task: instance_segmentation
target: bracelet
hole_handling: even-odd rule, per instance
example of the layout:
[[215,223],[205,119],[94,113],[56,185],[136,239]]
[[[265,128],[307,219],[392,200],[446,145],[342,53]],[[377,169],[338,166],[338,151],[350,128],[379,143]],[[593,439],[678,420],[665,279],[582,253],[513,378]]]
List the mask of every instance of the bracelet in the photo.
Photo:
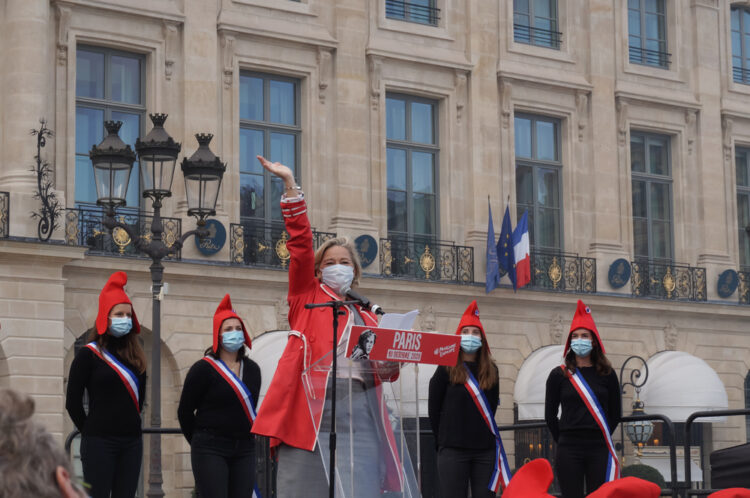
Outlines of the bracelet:
[[300,187],[301,186],[296,185],[289,187],[285,187],[285,190],[293,190],[300,191],[303,189]]

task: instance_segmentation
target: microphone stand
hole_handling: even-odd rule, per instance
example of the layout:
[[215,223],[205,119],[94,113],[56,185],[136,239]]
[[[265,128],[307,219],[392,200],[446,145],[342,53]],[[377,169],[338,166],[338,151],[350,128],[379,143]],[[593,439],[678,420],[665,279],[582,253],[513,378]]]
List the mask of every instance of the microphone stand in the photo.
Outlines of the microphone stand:
[[348,305],[355,304],[360,304],[359,300],[342,301],[336,300],[323,303],[317,303],[305,304],[305,309],[310,309],[328,307],[332,309],[333,315],[333,344],[332,375],[332,387],[331,392],[332,396],[331,405],[331,428],[329,438],[330,453],[329,474],[329,498],[334,498],[335,482],[335,467],[336,445],[336,385],[337,363],[338,333],[337,335],[339,314],[343,314],[342,308]]

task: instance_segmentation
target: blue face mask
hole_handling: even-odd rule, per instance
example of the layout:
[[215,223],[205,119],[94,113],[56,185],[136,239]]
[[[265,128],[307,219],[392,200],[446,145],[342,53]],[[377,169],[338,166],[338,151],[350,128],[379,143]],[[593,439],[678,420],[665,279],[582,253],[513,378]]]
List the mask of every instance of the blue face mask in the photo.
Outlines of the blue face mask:
[[224,332],[221,337],[222,346],[226,351],[231,352],[237,352],[241,348],[245,341],[243,331],[241,330],[234,330],[232,331]]
[[480,338],[472,335],[465,334],[461,336],[461,348],[464,352],[469,353],[474,353],[480,349],[482,342]]
[[127,317],[110,317],[111,323],[109,327],[109,331],[112,336],[117,337],[123,337],[131,331],[132,327],[132,322],[131,318]]
[[577,356],[581,357],[585,357],[589,355],[593,348],[591,339],[573,339],[571,342],[571,348]]

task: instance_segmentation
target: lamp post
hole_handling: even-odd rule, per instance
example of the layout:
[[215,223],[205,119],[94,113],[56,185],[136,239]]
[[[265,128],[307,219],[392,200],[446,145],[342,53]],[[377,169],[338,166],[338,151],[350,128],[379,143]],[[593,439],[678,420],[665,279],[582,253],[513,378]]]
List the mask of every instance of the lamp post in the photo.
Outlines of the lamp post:
[[[627,358],[621,367],[620,374],[620,389],[622,394],[625,394],[625,387],[631,385],[635,390],[635,397],[632,408],[633,408],[632,415],[640,415],[644,414],[644,404],[639,398],[639,394],[641,389],[648,379],[648,366],[646,360],[639,356],[634,355]],[[624,430],[627,434],[632,443],[638,448],[637,453],[640,457],[640,445],[646,443],[650,438],[653,432],[654,427],[652,421],[646,421],[640,420],[621,424],[621,441],[623,442],[620,449],[621,455],[621,460],[624,461]],[[639,368],[633,368],[630,373],[630,381],[624,381],[623,375],[626,365],[632,360],[638,360],[643,366]]]
[[[181,148],[163,128],[167,114],[150,114],[154,126],[144,139],[136,141],[136,149],[140,163],[143,197],[152,199],[153,214],[150,239],[140,237],[131,227],[114,219],[116,207],[125,205],[129,180],[136,153],[117,136],[122,122],[106,121],[105,126],[108,134],[98,146],[93,146],[89,154],[93,165],[97,192],[97,204],[105,208],[103,224],[110,232],[116,228],[122,229],[129,235],[137,250],[151,257],[152,302],[151,428],[161,428],[160,377],[160,310],[163,270],[162,259],[179,251],[190,236],[204,237],[209,233],[205,228],[207,217],[214,215],[218,193],[226,166],[207,147],[213,135],[198,134],[199,149],[189,159],[184,159],[181,165],[185,181],[188,205],[188,214],[197,218],[197,229],[186,233],[170,247],[166,246],[162,237],[164,231],[160,213],[163,199],[172,195],[171,189],[176,161]],[[161,461],[161,441],[159,433],[150,436],[150,468],[148,498],[163,497]]]

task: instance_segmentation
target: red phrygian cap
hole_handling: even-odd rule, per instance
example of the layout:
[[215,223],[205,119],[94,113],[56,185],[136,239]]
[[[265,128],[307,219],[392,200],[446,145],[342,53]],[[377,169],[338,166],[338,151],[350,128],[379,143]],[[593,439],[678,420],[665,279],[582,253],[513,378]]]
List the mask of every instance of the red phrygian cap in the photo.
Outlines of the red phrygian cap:
[[587,496],[587,498],[658,498],[661,493],[661,489],[657,484],[635,477],[625,477],[604,484],[595,491]]
[[475,326],[479,328],[481,332],[485,346],[489,353],[489,345],[487,340],[485,331],[480,320],[478,307],[475,299],[469,305],[462,316],[455,334],[460,335],[463,328],[467,326]]
[[719,491],[718,491],[709,495],[708,498],[750,498],[750,489],[742,488],[729,488]]
[[[132,304],[124,290],[124,287],[127,283],[127,274],[121,270],[112,274],[99,295],[99,305],[98,312],[95,324],[98,334],[102,335],[106,333],[108,328],[108,317],[111,310],[116,304]],[[132,330],[136,333],[140,333],[140,325],[134,309],[132,309]]]
[[549,463],[546,459],[540,458],[531,461],[523,466],[515,473],[502,495],[503,498],[554,498],[547,492],[553,480],[553,472]]
[[222,323],[229,318],[235,318],[239,320],[242,327],[246,345],[251,349],[251,341],[243,321],[232,308],[231,300],[229,294],[226,294],[216,310],[213,319],[213,351],[215,354],[218,350],[220,331]]
[[578,300],[576,311],[572,321],[568,337],[565,344],[563,356],[567,355],[570,349],[571,339],[572,332],[580,328],[583,328],[593,333],[597,340],[602,353],[606,354],[605,348],[602,342],[592,316],[590,308],[584,304],[581,300]]

